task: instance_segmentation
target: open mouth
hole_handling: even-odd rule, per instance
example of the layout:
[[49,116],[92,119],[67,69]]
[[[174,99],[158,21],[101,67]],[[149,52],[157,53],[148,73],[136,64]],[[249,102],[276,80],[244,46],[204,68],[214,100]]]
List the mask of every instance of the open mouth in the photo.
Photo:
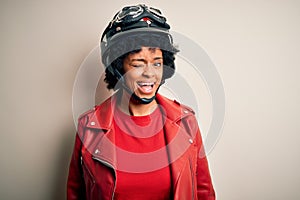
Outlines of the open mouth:
[[153,89],[155,82],[140,82],[136,83],[138,84],[140,91],[141,89],[143,93],[151,93]]

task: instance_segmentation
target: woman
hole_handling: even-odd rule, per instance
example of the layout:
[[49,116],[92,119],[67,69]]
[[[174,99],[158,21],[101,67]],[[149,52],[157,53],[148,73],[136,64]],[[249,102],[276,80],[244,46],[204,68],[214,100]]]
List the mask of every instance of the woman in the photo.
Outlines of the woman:
[[117,91],[114,95],[92,110],[82,115],[79,120],[74,150],[71,160],[67,188],[67,199],[82,199],[151,200],[165,200],[169,199],[184,200],[198,199],[203,200],[215,200],[215,193],[213,188],[206,157],[198,157],[202,144],[200,133],[193,111],[189,108],[174,101],[169,100],[158,93],[159,87],[174,74],[175,67],[174,62],[177,50],[173,45],[172,37],[169,32],[170,26],[166,23],[166,19],[159,10],[145,5],[138,5],[125,7],[116,14],[102,35],[101,44],[102,61],[106,67],[106,75],[105,80],[108,88]]

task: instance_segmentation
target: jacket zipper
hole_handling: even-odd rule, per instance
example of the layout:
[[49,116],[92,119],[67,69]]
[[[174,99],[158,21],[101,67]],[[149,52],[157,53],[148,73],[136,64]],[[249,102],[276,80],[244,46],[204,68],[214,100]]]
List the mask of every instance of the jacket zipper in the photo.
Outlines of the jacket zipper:
[[192,182],[192,200],[194,200],[195,193],[194,189],[195,185],[194,180],[194,171],[193,170],[191,158],[189,156],[189,161],[191,174]]
[[112,198],[111,199],[113,200],[114,199],[114,195],[116,187],[116,178],[117,174],[115,168],[108,162],[100,159],[93,156],[92,158],[95,160],[99,161],[100,162],[106,166],[112,169],[113,169],[115,177],[114,185],[112,194]]

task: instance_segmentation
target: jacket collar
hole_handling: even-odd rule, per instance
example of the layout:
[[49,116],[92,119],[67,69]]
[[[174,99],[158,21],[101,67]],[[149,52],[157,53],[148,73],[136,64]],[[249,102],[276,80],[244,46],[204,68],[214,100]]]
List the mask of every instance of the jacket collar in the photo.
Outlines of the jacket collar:
[[[113,120],[114,114],[115,109],[117,101],[117,94],[115,94],[109,98],[100,105],[96,106],[95,105],[94,112],[88,117],[88,122],[86,126],[89,128],[97,129],[108,130],[111,128]],[[158,103],[163,109],[166,116],[168,120],[172,122],[176,122],[187,115],[194,111],[187,107],[182,105],[176,101],[175,100],[173,101],[159,94],[156,94],[156,99]]]

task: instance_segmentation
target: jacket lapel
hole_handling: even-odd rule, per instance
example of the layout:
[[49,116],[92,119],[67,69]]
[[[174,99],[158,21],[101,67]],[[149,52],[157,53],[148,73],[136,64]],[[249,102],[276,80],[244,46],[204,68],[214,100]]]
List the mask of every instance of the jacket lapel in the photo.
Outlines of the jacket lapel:
[[183,155],[188,153],[188,150],[194,139],[190,133],[188,133],[186,128],[183,123],[182,119],[189,115],[193,114],[192,113],[190,108],[180,105],[178,102],[169,100],[162,96],[157,95],[157,100],[165,112],[166,116],[166,121],[164,127],[166,142],[170,165],[173,189],[175,195],[180,178],[182,174],[183,170],[188,162],[189,157]]

